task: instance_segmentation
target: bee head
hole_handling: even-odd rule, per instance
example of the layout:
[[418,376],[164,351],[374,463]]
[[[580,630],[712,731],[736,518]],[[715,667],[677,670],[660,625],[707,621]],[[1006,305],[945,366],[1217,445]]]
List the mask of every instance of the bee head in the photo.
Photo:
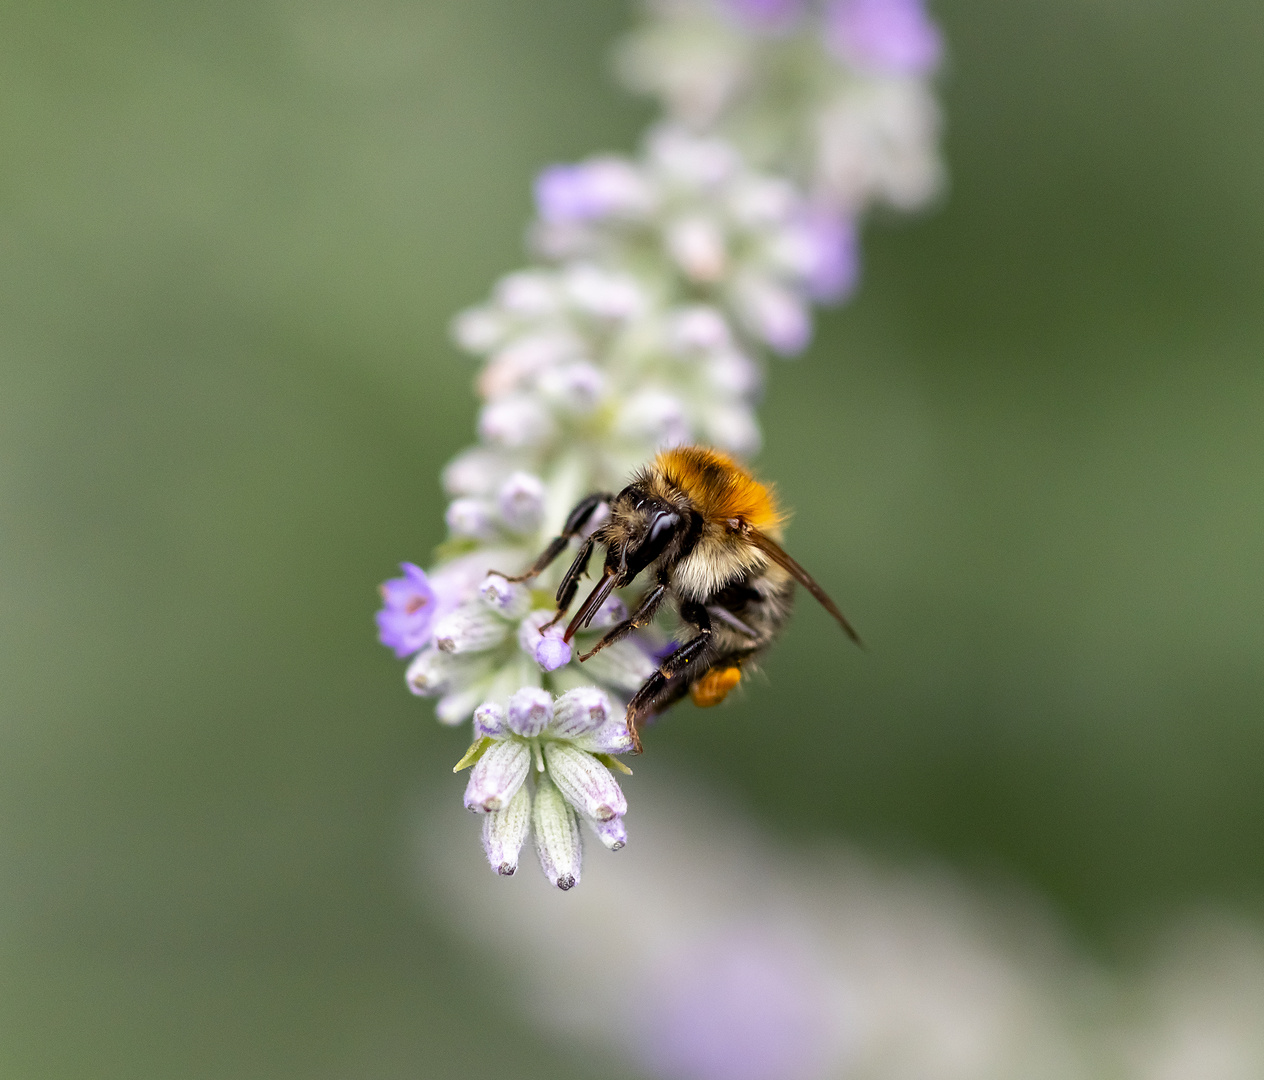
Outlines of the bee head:
[[594,539],[607,549],[602,578],[583,603],[568,627],[565,636],[567,641],[580,628],[587,625],[599,607],[613,590],[629,583],[641,571],[665,555],[679,557],[683,539],[691,530],[692,518],[690,512],[634,484],[626,488],[612,502],[608,519],[594,535]]
[[629,488],[616,498],[608,520],[598,534],[596,539],[607,548],[605,570],[617,578],[616,588],[626,585],[641,571],[658,559],[687,526],[686,516],[679,509],[663,499]]

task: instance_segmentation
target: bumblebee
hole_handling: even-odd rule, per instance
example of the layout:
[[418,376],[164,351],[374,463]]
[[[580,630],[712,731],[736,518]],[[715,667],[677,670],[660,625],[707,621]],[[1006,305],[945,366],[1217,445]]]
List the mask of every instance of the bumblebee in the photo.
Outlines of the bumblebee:
[[528,571],[512,580],[527,581],[544,571],[590,523],[603,506],[609,509],[605,520],[583,540],[558,589],[556,623],[566,616],[596,546],[606,549],[602,576],[566,626],[565,641],[587,625],[613,590],[628,585],[641,571],[650,570],[653,583],[630,616],[610,629],[580,661],[649,623],[666,600],[673,600],[682,621],[697,633],[667,655],[629,702],[626,722],[639,753],[639,726],[688,694],[699,707],[718,705],[741,680],[742,669],[768,647],[789,619],[796,582],[807,588],[858,645],[860,637],[822,588],[780,545],[784,520],[772,491],[726,454],[705,447],[688,446],[664,450],[619,493],[593,493],[572,510],[563,528]]

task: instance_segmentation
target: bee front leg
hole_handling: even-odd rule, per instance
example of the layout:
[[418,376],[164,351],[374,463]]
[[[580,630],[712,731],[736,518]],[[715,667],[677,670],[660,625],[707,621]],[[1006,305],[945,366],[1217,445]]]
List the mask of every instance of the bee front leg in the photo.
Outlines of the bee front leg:
[[[609,503],[613,497],[610,493],[601,492],[588,495],[572,510],[565,523],[561,534],[552,541],[527,572],[520,575],[506,577],[509,582],[521,583],[532,579],[544,571],[561,553],[573,538],[578,535],[587,524],[599,506]],[[587,553],[585,553],[584,567],[587,561]],[[591,552],[591,544],[586,551]]]

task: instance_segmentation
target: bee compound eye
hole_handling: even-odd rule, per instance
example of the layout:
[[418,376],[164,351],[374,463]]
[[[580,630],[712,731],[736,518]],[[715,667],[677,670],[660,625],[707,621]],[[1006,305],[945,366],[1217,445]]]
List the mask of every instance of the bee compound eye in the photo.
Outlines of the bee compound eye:
[[646,543],[651,548],[664,546],[669,534],[680,521],[679,515],[672,513],[661,513],[656,515],[651,524]]

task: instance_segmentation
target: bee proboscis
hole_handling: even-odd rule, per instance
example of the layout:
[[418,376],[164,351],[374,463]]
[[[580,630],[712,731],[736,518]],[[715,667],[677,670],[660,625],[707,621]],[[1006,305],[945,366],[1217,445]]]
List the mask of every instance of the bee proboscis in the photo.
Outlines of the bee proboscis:
[[587,528],[600,508],[608,507],[607,518],[583,540],[557,591],[558,621],[568,612],[596,545],[606,548],[602,575],[570,621],[563,636],[568,643],[577,631],[587,626],[612,591],[630,583],[643,569],[651,572],[653,583],[631,614],[605,633],[580,661],[648,624],[665,601],[672,598],[682,621],[697,633],[666,656],[628,703],[627,724],[639,753],[639,727],[688,693],[699,706],[718,705],[741,680],[742,669],[770,645],[789,619],[795,582],[805,586],[858,645],[861,638],[822,588],[780,545],[783,520],[772,491],[729,456],[708,447],[686,446],[663,450],[618,493],[591,493],[572,510],[563,529],[527,572],[511,580],[527,581],[545,570]]

